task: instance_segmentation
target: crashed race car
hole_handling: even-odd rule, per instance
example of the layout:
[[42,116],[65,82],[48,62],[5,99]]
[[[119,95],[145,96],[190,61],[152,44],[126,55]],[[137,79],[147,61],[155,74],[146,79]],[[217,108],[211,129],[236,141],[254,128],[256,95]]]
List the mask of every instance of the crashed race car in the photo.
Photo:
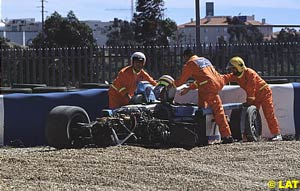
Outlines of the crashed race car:
[[[113,110],[108,109],[104,109],[102,117],[98,118],[94,121],[91,121],[87,113],[83,108],[75,106],[58,106],[52,109],[49,114],[46,123],[45,134],[48,145],[59,149],[64,148],[103,147],[127,144],[156,147],[178,147],[191,148],[197,146],[203,146],[218,143],[222,143],[218,126],[215,122],[210,108],[198,108],[198,106],[191,104],[178,104],[173,101],[176,93],[176,89],[170,76],[164,75],[158,80],[158,85],[154,87],[147,82],[143,81],[139,83],[130,104]],[[244,107],[242,103],[229,103],[223,105],[228,120],[231,128],[233,138],[238,141],[259,141],[261,136],[262,129],[261,116],[255,106]]]

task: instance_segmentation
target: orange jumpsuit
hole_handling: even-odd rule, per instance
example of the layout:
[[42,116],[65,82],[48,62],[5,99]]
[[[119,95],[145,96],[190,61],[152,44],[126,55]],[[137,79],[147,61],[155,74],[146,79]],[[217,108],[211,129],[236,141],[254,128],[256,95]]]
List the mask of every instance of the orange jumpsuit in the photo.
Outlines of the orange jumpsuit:
[[135,91],[137,87],[138,82],[143,81],[149,81],[150,83],[151,84],[155,86],[157,84],[155,80],[146,72],[142,70],[138,73],[134,70],[133,66],[127,66],[123,68],[122,68],[117,77],[113,82],[108,91],[109,99],[109,108],[114,109],[129,104],[130,99],[129,97],[133,96]]
[[186,82],[191,76],[195,81],[194,83],[190,85],[190,89],[194,89],[198,88],[198,106],[204,108],[208,107],[209,105],[212,109],[215,120],[219,127],[220,131],[222,137],[227,137],[231,135],[230,127],[227,121],[221,99],[218,93],[224,87],[225,83],[221,75],[216,71],[214,67],[208,59],[194,55],[187,61],[183,67],[181,75],[179,79],[175,80],[175,84],[177,87],[181,85]]
[[250,105],[255,105],[259,110],[261,105],[263,110],[263,111],[271,133],[274,135],[280,134],[279,124],[274,112],[273,102],[272,97],[272,91],[270,87],[268,85],[254,70],[250,68],[246,68],[240,76],[233,75],[233,73],[229,74],[227,74],[223,76],[226,83],[234,81],[238,83],[239,84],[241,88],[245,90],[247,95],[247,99],[246,103]]

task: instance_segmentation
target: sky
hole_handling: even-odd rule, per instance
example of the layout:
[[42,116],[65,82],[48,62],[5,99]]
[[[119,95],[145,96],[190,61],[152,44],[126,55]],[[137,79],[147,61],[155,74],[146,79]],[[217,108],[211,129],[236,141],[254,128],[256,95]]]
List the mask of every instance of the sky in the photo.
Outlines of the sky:
[[[206,2],[214,2],[214,16],[255,15],[255,20],[260,21],[264,18],[266,19],[266,23],[276,25],[300,25],[300,0],[220,0],[200,0],[200,16],[201,18],[205,17],[205,8]],[[132,0],[45,0],[44,6],[45,8],[45,18],[50,15],[55,11],[65,17],[70,10],[73,11],[79,20],[92,20],[111,21],[115,18],[129,21],[131,18],[131,4]],[[35,18],[36,21],[41,21],[42,17],[41,8],[41,0],[0,0],[1,11],[0,15],[1,19]],[[178,25],[189,22],[192,17],[195,21],[195,0],[164,0],[165,16],[175,21]]]

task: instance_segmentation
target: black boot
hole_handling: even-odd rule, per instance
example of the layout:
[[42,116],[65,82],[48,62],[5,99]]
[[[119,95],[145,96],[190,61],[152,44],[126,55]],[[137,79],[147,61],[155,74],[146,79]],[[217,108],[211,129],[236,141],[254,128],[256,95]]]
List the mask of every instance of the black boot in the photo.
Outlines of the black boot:
[[234,142],[234,140],[232,136],[228,136],[230,137],[223,137],[222,140],[222,144],[229,144]]

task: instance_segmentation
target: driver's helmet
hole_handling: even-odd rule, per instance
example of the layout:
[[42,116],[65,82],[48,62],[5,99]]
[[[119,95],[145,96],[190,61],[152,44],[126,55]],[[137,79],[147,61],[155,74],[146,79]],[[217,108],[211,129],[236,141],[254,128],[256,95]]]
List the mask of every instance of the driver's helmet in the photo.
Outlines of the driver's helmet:
[[164,75],[160,77],[157,84],[154,89],[154,92],[156,99],[162,102],[167,102],[172,103],[174,99],[176,92],[176,87],[174,83],[174,78],[169,75]]

